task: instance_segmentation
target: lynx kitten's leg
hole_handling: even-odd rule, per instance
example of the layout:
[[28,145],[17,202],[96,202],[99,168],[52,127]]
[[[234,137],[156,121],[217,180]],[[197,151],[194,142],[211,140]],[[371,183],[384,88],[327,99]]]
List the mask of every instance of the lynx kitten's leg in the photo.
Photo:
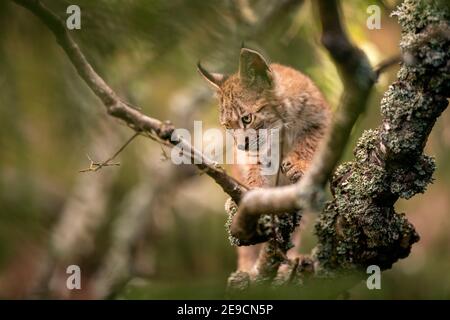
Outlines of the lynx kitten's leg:
[[319,135],[315,137],[306,137],[300,140],[294,147],[287,155],[283,160],[281,164],[281,170],[291,181],[293,183],[297,182],[307,170],[310,164],[314,154],[316,150],[321,137]]

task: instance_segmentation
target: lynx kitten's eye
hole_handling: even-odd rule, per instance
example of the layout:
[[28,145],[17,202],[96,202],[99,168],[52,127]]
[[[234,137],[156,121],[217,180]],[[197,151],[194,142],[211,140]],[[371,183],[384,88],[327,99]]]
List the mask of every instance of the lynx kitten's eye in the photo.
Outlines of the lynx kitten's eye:
[[241,118],[243,124],[250,124],[252,121],[252,116],[253,115],[249,114],[244,116]]

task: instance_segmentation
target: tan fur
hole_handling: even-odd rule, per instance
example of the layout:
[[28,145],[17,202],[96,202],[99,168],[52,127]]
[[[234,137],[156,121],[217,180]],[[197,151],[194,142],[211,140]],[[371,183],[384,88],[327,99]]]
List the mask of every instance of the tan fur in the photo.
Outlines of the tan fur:
[[[220,105],[220,122],[223,127],[234,129],[260,129],[283,128],[283,138],[281,171],[290,182],[296,182],[307,169],[315,151],[325,132],[329,122],[330,114],[329,108],[322,94],[310,79],[295,69],[278,64],[267,64],[262,56],[254,50],[242,49],[239,72],[228,77],[221,75],[214,82],[214,75],[206,74],[204,69],[200,70],[202,74],[215,84]],[[273,178],[261,175],[261,168],[259,164],[240,165],[240,171],[239,176],[245,184],[252,188],[269,187],[274,182]],[[240,249],[239,269],[248,271],[249,266],[253,264],[258,254],[247,249]],[[244,124],[242,116],[252,114],[252,122],[248,125]],[[252,251],[258,251],[258,246]]]

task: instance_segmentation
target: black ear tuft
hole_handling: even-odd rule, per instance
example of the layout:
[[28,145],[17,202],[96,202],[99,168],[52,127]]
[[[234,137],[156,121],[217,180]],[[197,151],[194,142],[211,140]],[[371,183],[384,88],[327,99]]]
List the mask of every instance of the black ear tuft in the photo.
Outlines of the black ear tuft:
[[221,85],[224,83],[227,78],[225,75],[217,73],[210,73],[201,65],[200,60],[197,64],[197,69],[200,74],[207,80],[207,82],[211,84],[215,89],[220,90]]

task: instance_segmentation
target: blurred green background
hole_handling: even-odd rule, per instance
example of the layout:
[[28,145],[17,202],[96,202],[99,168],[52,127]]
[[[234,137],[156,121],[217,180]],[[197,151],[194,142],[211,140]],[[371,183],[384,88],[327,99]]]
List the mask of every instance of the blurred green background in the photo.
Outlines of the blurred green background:
[[[141,299],[180,298],[224,298],[227,276],[235,269],[235,252],[228,242],[224,226],[226,217],[223,207],[226,196],[214,182],[188,166],[175,166],[165,159],[165,151],[157,144],[140,136],[118,158],[121,167],[107,167],[96,173],[78,173],[89,165],[86,153],[97,162],[109,158],[133,133],[124,125],[106,115],[104,108],[79,77],[49,30],[29,12],[9,1],[0,1],[0,298],[137,298]],[[331,105],[335,107],[342,88],[335,69],[319,41],[320,29],[313,1],[229,0],[172,0],[110,0],[88,1],[43,0],[45,4],[62,17],[66,17],[66,6],[77,3],[81,8],[81,30],[70,31],[93,66],[125,100],[142,108],[145,113],[160,119],[169,119],[178,127],[191,128],[194,120],[203,120],[205,127],[218,127],[218,109],[212,93],[197,73],[195,66],[199,59],[212,71],[231,72],[236,71],[241,43],[264,52],[272,61],[295,67],[311,77],[323,91]],[[450,299],[450,116],[448,111],[439,118],[426,147],[427,153],[436,157],[435,181],[425,194],[397,203],[397,212],[405,212],[420,234],[421,241],[414,245],[410,256],[382,274],[382,289],[369,291],[363,282],[349,292],[349,297],[356,299]],[[354,1],[344,1],[345,23],[352,38],[367,54],[373,65],[397,54],[400,31],[395,19],[389,16],[397,1]],[[394,67],[382,75],[374,90],[367,112],[357,122],[344,160],[352,159],[352,148],[363,130],[379,125],[379,104],[382,94],[394,79],[398,68]],[[315,216],[306,215],[302,222],[301,253],[308,253],[316,245],[313,230]],[[281,293],[263,292],[255,296],[285,298],[328,297],[325,286],[320,292],[306,293],[300,288],[286,290]],[[82,271],[82,290],[68,291],[65,286],[67,265],[80,264]],[[370,30],[366,28],[367,6],[378,4],[382,11],[381,30]]]

